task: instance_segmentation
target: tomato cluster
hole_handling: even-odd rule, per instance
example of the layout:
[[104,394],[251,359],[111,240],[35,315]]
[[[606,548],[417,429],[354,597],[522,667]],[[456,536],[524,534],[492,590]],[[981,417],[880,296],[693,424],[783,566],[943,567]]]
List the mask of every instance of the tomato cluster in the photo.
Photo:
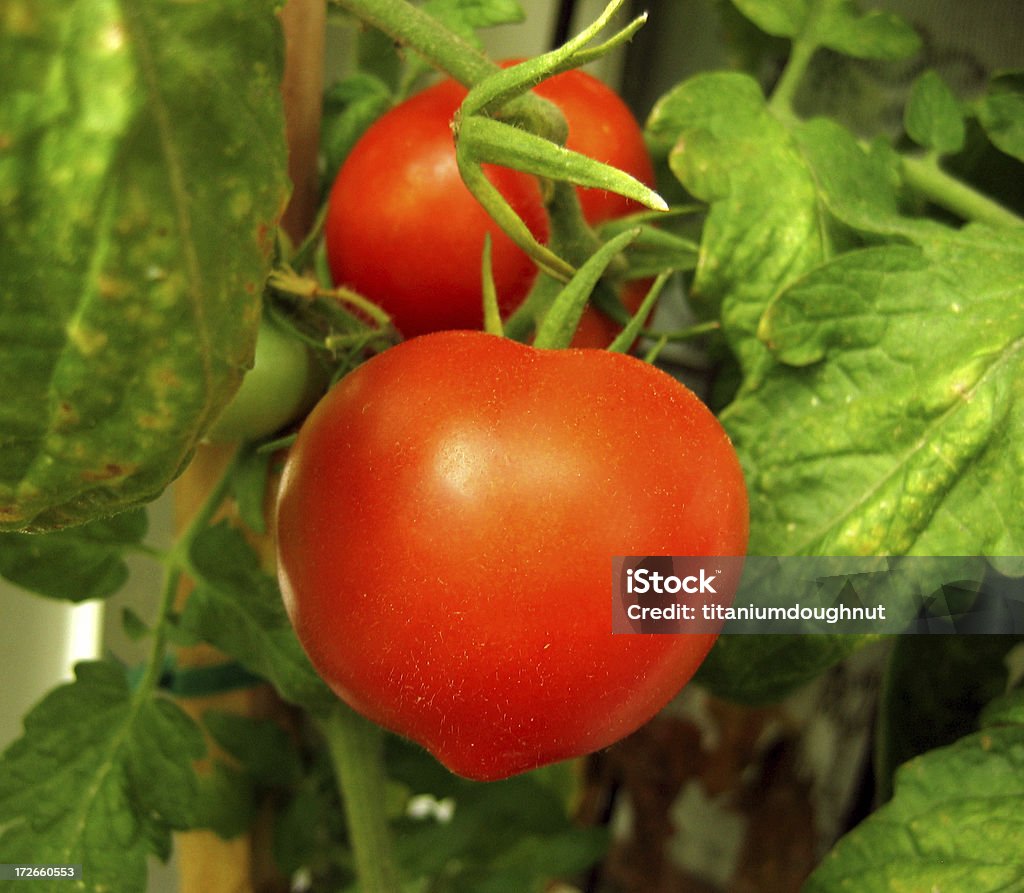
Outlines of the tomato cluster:
[[[612,558],[631,555],[738,555],[747,549],[747,495],[739,462],[722,427],[696,396],[674,378],[631,356],[592,349],[544,350],[478,331],[482,322],[480,258],[487,232],[493,240],[493,268],[501,308],[508,313],[521,302],[536,275],[533,262],[500,231],[460,180],[449,124],[467,92],[445,80],[380,117],[356,145],[333,183],[325,232],[333,277],[384,307],[409,339],[377,355],[340,380],[307,418],[290,453],[280,488],[277,516],[279,578],[289,618],[317,671],[343,700],[376,722],[422,744],[453,771],[476,780],[497,779],[604,747],[641,726],[689,680],[714,642],[714,634],[612,634]],[[591,76],[575,71],[545,80],[536,91],[560,107],[569,125],[568,147],[653,182],[641,131],[621,99]],[[550,225],[535,178],[493,165],[485,172],[540,240]],[[636,210],[630,201],[609,192],[580,189],[584,217],[593,226]],[[604,347],[614,334],[614,323],[595,312],[585,316],[576,341]],[[638,303],[644,289],[635,286],[629,300]]]
[[[379,118],[356,144],[337,174],[329,198],[325,232],[328,261],[336,283],[351,287],[384,308],[405,337],[448,329],[479,329],[482,325],[481,255],[486,234],[491,234],[493,272],[500,309],[507,314],[520,304],[536,277],[535,263],[504,234],[465,186],[457,167],[451,122],[468,91],[450,79],[414,95]],[[550,77],[534,90],[560,108],[568,123],[567,147],[632,174],[647,185],[653,185],[653,170],[640,127],[621,97],[596,78],[576,70]],[[483,165],[485,173],[541,243],[549,237],[549,223],[538,182],[527,174],[494,165]],[[594,226],[638,209],[630,200],[601,189],[578,189],[585,220]],[[579,346],[606,346],[615,328],[593,311],[583,325]],[[622,297],[627,306],[637,307],[644,291],[635,287]]]
[[693,393],[663,371],[630,356],[599,350],[541,350],[485,333],[461,331],[423,335],[380,353],[344,378],[313,411],[302,428],[285,470],[278,507],[279,575],[289,616],[314,666],[341,698],[380,724],[418,741],[455,772],[475,779],[496,779],[607,746],[645,723],[691,677],[713,643],[714,635],[612,635],[612,557],[618,555],[743,555],[747,536],[747,496],[737,457],[717,420]]

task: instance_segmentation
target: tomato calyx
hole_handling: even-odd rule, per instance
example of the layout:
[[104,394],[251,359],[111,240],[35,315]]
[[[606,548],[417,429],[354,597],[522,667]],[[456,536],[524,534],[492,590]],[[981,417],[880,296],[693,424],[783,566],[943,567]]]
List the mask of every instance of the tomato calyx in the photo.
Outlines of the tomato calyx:
[[[583,215],[552,215],[553,235],[548,246],[539,242],[504,197],[483,174],[483,163],[506,166],[555,183],[554,197],[565,184],[614,192],[656,211],[668,211],[668,205],[652,188],[627,172],[573,150],[551,139],[546,119],[527,114],[521,127],[495,117],[510,101],[524,95],[552,76],[569,71],[598,58],[630,38],[646,19],[642,14],[603,43],[590,47],[623,3],[612,2],[594,23],[563,46],[536,57],[504,67],[470,89],[453,121],[457,165],[467,187],[503,230],[549,276],[567,283],[575,271],[575,263],[552,249],[552,245],[577,239]],[[568,201],[578,201],[574,194]]]

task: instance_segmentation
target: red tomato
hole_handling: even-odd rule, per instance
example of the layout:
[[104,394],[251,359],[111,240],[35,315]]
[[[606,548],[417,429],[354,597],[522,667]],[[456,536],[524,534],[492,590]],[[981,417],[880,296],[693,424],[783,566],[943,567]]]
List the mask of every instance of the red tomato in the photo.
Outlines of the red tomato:
[[[486,233],[491,233],[493,270],[501,310],[512,311],[526,295],[537,273],[533,262],[499,228],[465,186],[458,171],[450,123],[467,91],[454,81],[445,81],[420,93],[381,116],[360,139],[343,164],[331,189],[325,226],[327,256],[335,283],[349,286],[384,308],[405,337],[450,328],[480,328],[482,324],[481,258]],[[496,166],[484,166],[490,181],[499,189],[539,241],[547,240],[548,222],[538,182],[529,175]]]
[[713,644],[714,635],[612,635],[611,560],[614,555],[743,555],[748,531],[746,490],[736,455],[720,424],[694,394],[665,373],[632,357],[598,350],[541,350],[483,333],[462,331],[425,335],[387,350],[350,373],[319,403],[301,430],[285,469],[277,512],[279,574],[288,614],[316,669],[340,697],[371,719],[422,744],[455,773],[479,780],[497,779],[602,748],[632,732],[652,716],[688,681]]
[[[329,198],[325,234],[328,261],[335,282],[351,287],[384,308],[405,337],[447,329],[483,327],[480,258],[486,233],[491,233],[495,284],[503,314],[514,310],[525,296],[537,275],[533,262],[504,235],[463,184],[456,165],[450,124],[467,91],[450,79],[422,92],[386,113],[363,135],[339,170]],[[568,147],[617,166],[651,186],[654,177],[639,126],[621,99],[598,79],[574,70],[548,79],[535,90],[562,108],[569,126]],[[547,240],[549,225],[538,184],[532,177],[498,166],[486,165],[487,174],[540,242]],[[579,191],[585,218],[594,225],[637,209],[629,200],[600,190],[583,189]]]

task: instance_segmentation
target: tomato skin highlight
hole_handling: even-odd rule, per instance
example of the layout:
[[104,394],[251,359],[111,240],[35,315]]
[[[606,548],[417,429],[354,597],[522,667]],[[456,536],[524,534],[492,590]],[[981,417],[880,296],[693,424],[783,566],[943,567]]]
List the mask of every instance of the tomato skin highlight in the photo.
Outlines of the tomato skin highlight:
[[277,511],[279,575],[288,616],[318,672],[341,698],[374,721],[427,747],[446,767],[465,777],[490,781],[599,749],[627,735],[651,717],[689,680],[713,644],[715,635],[612,635],[611,630],[611,558],[615,555],[744,555],[747,538],[747,496],[739,463],[722,427],[698,398],[668,375],[632,357],[593,350],[544,351],[478,332],[443,332],[407,341],[369,360],[336,385],[307,418],[286,464]]

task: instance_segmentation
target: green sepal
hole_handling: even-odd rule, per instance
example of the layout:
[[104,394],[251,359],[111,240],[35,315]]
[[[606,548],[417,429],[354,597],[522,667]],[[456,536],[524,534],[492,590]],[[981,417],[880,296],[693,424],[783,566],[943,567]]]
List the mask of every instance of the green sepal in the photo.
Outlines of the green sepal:
[[568,347],[571,342],[588,301],[594,288],[612,262],[636,237],[637,231],[629,231],[618,235],[600,247],[579,269],[570,281],[560,292],[544,316],[533,343],[538,348],[556,349]]
[[668,206],[660,195],[632,176],[618,169],[585,156],[507,123],[479,116],[471,116],[462,120],[459,132],[459,149],[465,158],[471,158],[473,162],[498,164],[548,179],[565,181],[580,186],[605,190],[622,195],[654,210],[668,211]]
[[665,284],[673,273],[664,271],[655,279],[638,309],[627,322],[621,331],[607,348],[610,352],[627,353],[635,341],[641,334],[645,322],[651,314]]

